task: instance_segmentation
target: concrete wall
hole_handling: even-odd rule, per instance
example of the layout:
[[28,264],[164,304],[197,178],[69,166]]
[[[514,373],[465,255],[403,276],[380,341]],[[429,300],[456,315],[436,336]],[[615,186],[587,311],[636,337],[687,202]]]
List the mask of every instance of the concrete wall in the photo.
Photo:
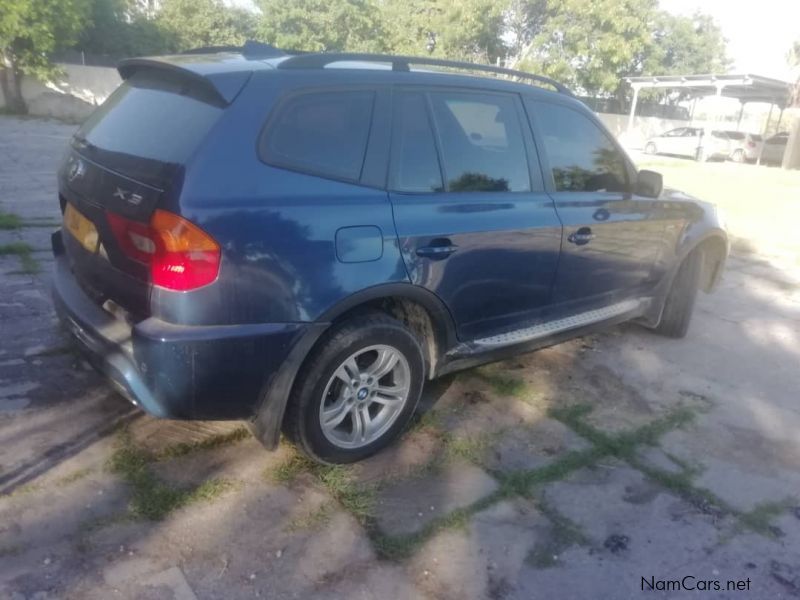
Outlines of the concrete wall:
[[[74,122],[81,122],[122,82],[115,68],[64,64],[59,64],[62,74],[57,81],[45,83],[40,82],[30,77],[24,77],[22,87],[22,93],[28,106],[30,114],[36,116],[51,117]],[[5,106],[5,98],[0,90],[0,107]]]

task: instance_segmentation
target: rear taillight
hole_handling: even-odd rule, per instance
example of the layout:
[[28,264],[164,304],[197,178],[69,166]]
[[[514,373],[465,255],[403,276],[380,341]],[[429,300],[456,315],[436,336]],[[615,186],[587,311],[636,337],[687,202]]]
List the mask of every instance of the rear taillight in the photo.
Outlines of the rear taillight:
[[200,228],[183,218],[167,211],[156,210],[148,224],[131,221],[113,213],[107,213],[109,223],[123,253],[131,259],[149,266],[152,284],[177,291],[186,291],[195,289],[213,282],[218,276],[220,264],[220,248],[214,239]]

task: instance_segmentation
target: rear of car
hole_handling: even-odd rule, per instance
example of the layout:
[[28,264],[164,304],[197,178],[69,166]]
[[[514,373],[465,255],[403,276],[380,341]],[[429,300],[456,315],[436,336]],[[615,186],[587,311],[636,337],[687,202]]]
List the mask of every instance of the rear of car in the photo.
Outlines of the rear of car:
[[763,137],[757,134],[735,131],[723,131],[730,141],[730,145],[728,149],[728,157],[735,162],[752,162],[756,160],[761,152],[763,144]]
[[229,108],[229,98],[247,78],[227,79],[228,87],[215,87],[208,80],[166,65],[141,65],[122,73],[127,79],[77,132],[59,173],[59,198],[65,222],[52,238],[56,261],[54,293],[57,310],[88,356],[132,401],[156,416],[186,418],[240,418],[251,413],[262,383],[261,372],[286,358],[281,352],[302,327],[285,325],[239,325],[211,317],[204,307],[216,285],[225,256],[219,242],[186,214],[181,201],[187,170]]

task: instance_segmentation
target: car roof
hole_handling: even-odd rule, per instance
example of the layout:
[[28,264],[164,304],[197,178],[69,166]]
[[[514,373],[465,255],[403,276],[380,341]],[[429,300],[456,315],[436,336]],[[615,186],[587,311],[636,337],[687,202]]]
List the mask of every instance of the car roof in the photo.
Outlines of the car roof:
[[[247,52],[243,50],[213,49],[209,52],[197,51],[173,55],[127,59],[119,62],[118,69],[122,78],[127,79],[142,70],[164,70],[208,84],[227,103],[232,101],[250,77],[257,72],[280,72],[325,73],[327,78],[351,78],[354,71],[360,73],[359,80],[369,79],[372,75],[375,81],[398,83],[475,87],[481,89],[533,94],[566,101],[570,104],[588,109],[566,88],[557,82],[538,75],[512,71],[490,66],[422,58],[373,55],[289,55],[270,47],[274,52]],[[450,64],[463,71],[459,73],[434,68],[412,67],[409,62],[405,70],[393,68],[393,62],[399,60],[442,63],[443,68],[450,68]],[[476,75],[472,72],[463,73],[471,68],[519,73],[519,81],[497,77],[497,73]],[[555,87],[553,91],[540,86],[521,82],[522,77],[541,80],[537,82]],[[298,57],[303,59],[303,65],[296,67],[291,63]],[[320,66],[316,66],[308,59],[319,58]],[[357,57],[367,57],[366,61]]]

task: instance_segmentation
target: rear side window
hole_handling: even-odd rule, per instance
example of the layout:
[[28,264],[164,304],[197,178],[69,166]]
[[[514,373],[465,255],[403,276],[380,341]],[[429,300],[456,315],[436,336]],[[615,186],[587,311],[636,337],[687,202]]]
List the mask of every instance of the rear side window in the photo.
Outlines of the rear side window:
[[263,160],[272,165],[332,178],[356,181],[360,178],[366,151],[375,96],[373,91],[324,91],[293,96],[279,106],[276,113],[271,117],[260,141],[260,153]]
[[438,192],[443,190],[442,177],[434,137],[427,110],[425,97],[419,93],[401,93],[395,96],[393,124],[392,153],[392,166],[390,178],[390,189],[401,192]]
[[583,114],[564,106],[547,102],[531,102],[530,104],[544,138],[543,142],[547,153],[555,185],[557,191],[586,192],[606,191],[611,192],[625,191],[628,186],[626,165],[624,157],[601,128]]
[[530,178],[527,162],[527,156],[514,99],[507,96],[453,92],[437,92],[430,94],[436,126],[439,137],[447,190],[452,192],[461,191],[509,191],[513,192],[530,191]]

